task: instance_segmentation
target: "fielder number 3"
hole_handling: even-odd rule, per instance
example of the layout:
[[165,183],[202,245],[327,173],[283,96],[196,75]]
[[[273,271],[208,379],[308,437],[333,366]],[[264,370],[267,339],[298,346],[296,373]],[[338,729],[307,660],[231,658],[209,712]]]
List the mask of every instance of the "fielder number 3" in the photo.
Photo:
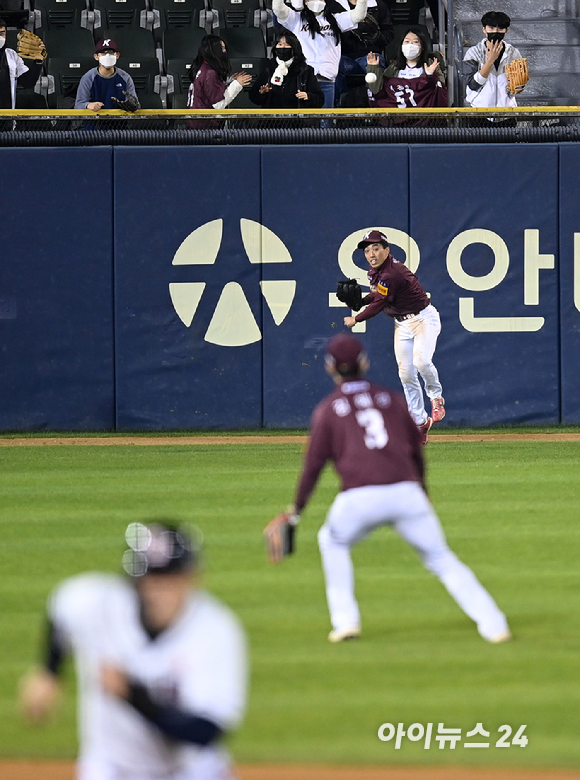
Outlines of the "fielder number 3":
[[383,416],[377,409],[372,407],[356,411],[356,418],[357,422],[364,430],[364,440],[365,444],[368,449],[381,449],[385,447],[389,439],[388,433],[385,427]]

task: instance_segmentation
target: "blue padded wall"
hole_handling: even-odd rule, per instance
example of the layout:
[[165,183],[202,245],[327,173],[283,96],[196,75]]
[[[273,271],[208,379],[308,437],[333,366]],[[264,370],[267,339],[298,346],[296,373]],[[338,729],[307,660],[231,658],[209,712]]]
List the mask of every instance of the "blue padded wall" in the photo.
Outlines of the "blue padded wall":
[[1,149],[2,176],[7,185],[3,188],[2,211],[2,246],[0,270],[0,428],[4,430],[58,429],[63,430],[112,429],[115,422],[112,280],[113,215],[112,210],[112,150],[105,148],[83,149],[7,149]]

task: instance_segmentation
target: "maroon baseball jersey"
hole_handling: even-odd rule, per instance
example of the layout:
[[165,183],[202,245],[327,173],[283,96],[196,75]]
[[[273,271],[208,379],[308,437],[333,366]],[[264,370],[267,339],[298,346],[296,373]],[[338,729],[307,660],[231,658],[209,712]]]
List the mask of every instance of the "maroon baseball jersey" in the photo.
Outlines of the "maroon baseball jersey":
[[342,483],[341,490],[371,485],[384,485],[407,481],[424,482],[424,466],[422,438],[408,411],[406,401],[402,395],[363,379],[343,383],[317,405],[312,414],[310,439],[295,501],[296,507],[299,512],[306,504],[326,463],[332,461]]
[[447,107],[448,100],[447,91],[443,84],[439,81],[436,73],[430,76],[425,73],[416,78],[407,78],[395,77],[385,78],[382,89],[375,95],[369,94],[369,107],[374,108],[380,107],[391,108],[413,108],[420,107],[424,108],[441,107]]
[[201,109],[211,109],[217,103],[223,100],[226,88],[226,84],[220,77],[214,69],[209,66],[206,62],[203,62],[193,82],[190,86],[188,96],[187,107]]
[[387,316],[395,317],[407,314],[415,314],[427,307],[431,302],[416,276],[402,263],[390,255],[379,269],[370,268],[367,274],[371,287],[377,289],[364,297],[362,303],[368,307],[357,314],[354,319],[359,322],[369,319],[383,310]]

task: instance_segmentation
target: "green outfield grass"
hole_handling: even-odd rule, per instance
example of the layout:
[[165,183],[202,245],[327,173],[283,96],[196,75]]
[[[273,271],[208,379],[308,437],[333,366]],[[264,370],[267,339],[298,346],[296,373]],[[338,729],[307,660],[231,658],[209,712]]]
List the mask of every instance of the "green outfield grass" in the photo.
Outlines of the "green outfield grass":
[[[18,718],[15,701],[16,681],[36,657],[44,602],[51,587],[62,577],[87,569],[116,570],[123,550],[123,533],[128,521],[162,515],[194,521],[206,534],[206,585],[237,612],[247,628],[252,648],[252,680],[249,710],[243,726],[229,743],[238,762],[520,765],[580,767],[580,693],[579,442],[451,442],[427,447],[430,493],[454,550],[471,566],[509,616],[515,638],[511,644],[488,646],[434,578],[423,570],[414,553],[385,528],[354,550],[364,635],[360,641],[333,646],[326,641],[329,626],[315,536],[338,485],[334,473],[327,471],[300,525],[297,555],[275,568],[266,562],[261,536],[262,526],[292,498],[301,459],[302,445],[265,443],[185,446],[177,441],[167,446],[0,447],[0,568],[0,755],[6,757],[67,757],[75,753],[74,702],[70,669],[69,692],[59,720],[41,729],[26,727]],[[491,734],[489,749],[440,748],[434,738],[430,749],[404,739],[401,749],[378,740],[377,729],[383,723],[434,723],[469,731],[480,721]],[[526,725],[527,747],[494,748],[502,724]]]

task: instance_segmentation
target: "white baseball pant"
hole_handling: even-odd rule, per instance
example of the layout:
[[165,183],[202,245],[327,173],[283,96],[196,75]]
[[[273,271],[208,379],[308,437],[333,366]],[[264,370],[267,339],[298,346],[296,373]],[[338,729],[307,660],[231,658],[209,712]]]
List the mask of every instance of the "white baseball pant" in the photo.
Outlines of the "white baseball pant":
[[122,769],[105,758],[99,758],[93,755],[80,758],[77,763],[77,780],[236,780],[228,760],[216,755],[210,750],[201,751],[200,758],[187,768],[173,772],[171,771],[162,774],[127,770]]
[[481,636],[489,640],[509,630],[507,620],[494,601],[472,572],[448,547],[442,527],[421,485],[415,482],[403,482],[395,484],[354,488],[337,495],[319,532],[318,538],[326,584],[326,592],[332,627],[339,630],[360,626],[360,614],[354,591],[354,576],[350,548],[380,526],[389,525],[419,553],[425,567],[439,579],[462,610],[474,621]]
[[398,366],[399,375],[403,388],[410,414],[417,425],[424,424],[428,415],[425,409],[423,392],[418,376],[418,372],[423,379],[427,396],[431,399],[442,397],[442,390],[437,370],[432,360],[438,336],[441,330],[440,316],[436,308],[431,304],[417,315],[402,321],[395,320],[394,343],[394,351]]

